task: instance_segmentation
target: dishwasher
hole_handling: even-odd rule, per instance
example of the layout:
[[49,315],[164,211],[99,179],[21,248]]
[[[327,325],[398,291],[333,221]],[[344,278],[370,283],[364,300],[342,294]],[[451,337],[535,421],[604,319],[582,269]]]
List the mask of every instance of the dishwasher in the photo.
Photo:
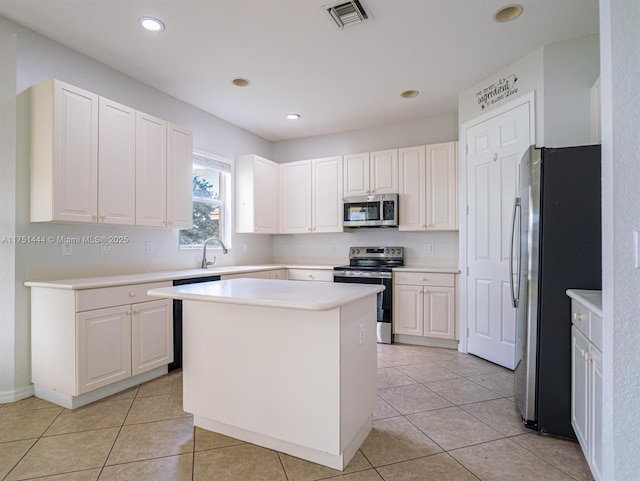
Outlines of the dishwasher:
[[[171,371],[182,368],[183,349],[182,336],[182,300],[173,300],[173,343],[174,361],[168,365],[168,370]],[[178,286],[205,282],[218,281],[222,278],[219,276],[205,276],[201,277],[182,279],[173,280],[173,286]]]

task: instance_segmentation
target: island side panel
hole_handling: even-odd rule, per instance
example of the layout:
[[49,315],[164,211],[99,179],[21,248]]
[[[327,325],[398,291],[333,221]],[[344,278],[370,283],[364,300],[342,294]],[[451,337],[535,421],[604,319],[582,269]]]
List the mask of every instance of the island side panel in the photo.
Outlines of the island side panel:
[[366,437],[372,426],[372,414],[375,408],[377,396],[377,352],[376,321],[377,297],[376,294],[346,305],[341,308],[341,415],[341,447],[345,452],[345,458],[349,459],[357,450]]
[[340,453],[340,309],[325,311],[306,311],[186,300],[183,304],[184,357],[183,362],[184,410],[196,415],[232,426],[336,455]]

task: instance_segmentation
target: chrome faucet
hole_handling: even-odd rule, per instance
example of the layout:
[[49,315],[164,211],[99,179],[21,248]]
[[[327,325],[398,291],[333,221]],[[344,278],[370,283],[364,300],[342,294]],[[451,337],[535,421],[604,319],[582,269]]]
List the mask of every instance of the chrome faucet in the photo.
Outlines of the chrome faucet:
[[222,249],[223,254],[227,254],[228,250],[224,244],[219,238],[215,237],[210,237],[204,241],[203,248],[203,252],[201,266],[202,269],[207,269],[208,265],[213,265],[215,262],[215,255],[214,257],[214,261],[209,262],[206,258],[206,253],[207,245],[210,241],[214,241],[219,243]]

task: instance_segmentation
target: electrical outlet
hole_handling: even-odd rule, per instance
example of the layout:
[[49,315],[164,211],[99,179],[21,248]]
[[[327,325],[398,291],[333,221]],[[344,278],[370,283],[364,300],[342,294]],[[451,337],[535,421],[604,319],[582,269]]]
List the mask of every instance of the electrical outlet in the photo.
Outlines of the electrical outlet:
[[152,255],[154,252],[154,243],[150,241],[146,241],[145,244],[145,254],[148,255]]
[[282,249],[284,253],[288,252],[288,247],[290,247],[286,244],[285,243],[282,247]]
[[335,253],[335,244],[331,244],[330,243],[329,248],[330,253]]
[[427,253],[434,253],[435,248],[433,244],[427,244],[426,247]]
[[71,244],[63,244],[62,247],[62,256],[69,256],[73,255],[73,245]]
[[360,323],[359,326],[359,344],[363,344],[365,341],[365,325],[364,323]]
[[246,253],[248,252],[248,246],[247,244],[243,244],[243,252]]

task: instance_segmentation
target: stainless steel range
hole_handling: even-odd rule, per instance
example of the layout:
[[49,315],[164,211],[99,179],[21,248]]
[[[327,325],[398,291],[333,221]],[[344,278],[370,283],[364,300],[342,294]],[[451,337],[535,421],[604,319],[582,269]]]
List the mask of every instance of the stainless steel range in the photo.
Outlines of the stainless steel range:
[[334,282],[351,283],[380,284],[385,286],[385,290],[378,294],[377,323],[377,339],[378,343],[392,344],[392,319],[393,307],[392,284],[392,268],[404,266],[404,247],[351,247],[349,257],[351,263],[347,266],[334,267]]

